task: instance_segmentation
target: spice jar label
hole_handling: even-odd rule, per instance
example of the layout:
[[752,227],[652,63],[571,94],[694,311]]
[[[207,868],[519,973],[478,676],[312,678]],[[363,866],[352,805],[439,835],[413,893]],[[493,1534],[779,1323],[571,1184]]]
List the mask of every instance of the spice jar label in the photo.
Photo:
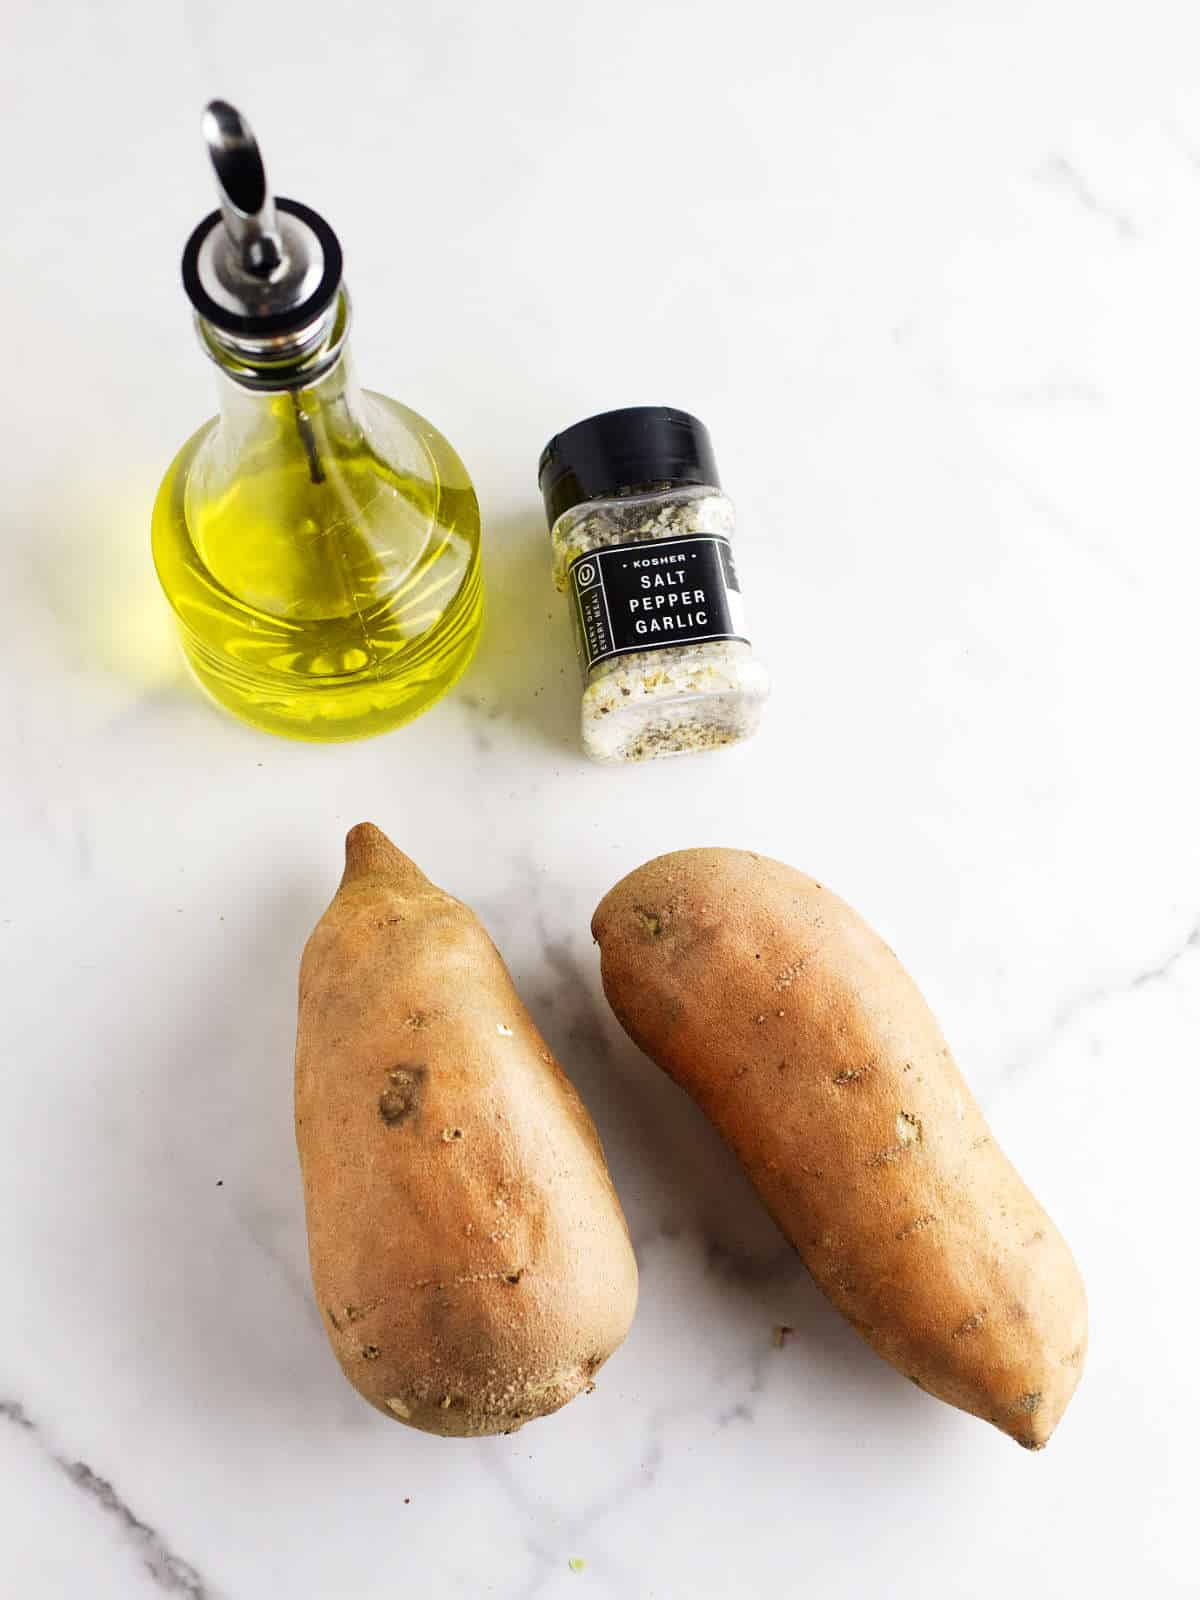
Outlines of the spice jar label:
[[570,585],[577,606],[586,668],[614,656],[712,640],[745,639],[742,598],[729,540],[720,536],[695,535],[673,540],[641,541],[611,546],[577,557],[570,567]]

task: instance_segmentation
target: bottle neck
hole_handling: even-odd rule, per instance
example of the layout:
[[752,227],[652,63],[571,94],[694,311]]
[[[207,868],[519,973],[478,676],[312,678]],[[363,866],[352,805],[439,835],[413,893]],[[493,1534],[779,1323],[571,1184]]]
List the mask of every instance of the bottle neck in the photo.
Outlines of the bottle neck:
[[321,425],[334,442],[360,439],[365,425],[362,396],[349,348],[344,344],[337,358],[314,382],[298,385],[249,389],[223,369],[219,375],[219,396],[222,421],[237,427],[254,426],[255,420],[282,414],[300,412],[321,420]]
[[363,401],[348,347],[343,338],[333,360],[309,383],[270,387],[260,384],[249,388],[219,360],[220,425],[215,443],[226,460],[252,467],[256,460],[269,460],[276,469],[290,460],[315,484],[323,484],[340,463],[362,453],[367,438]]
[[365,434],[362,399],[346,339],[350,313],[345,290],[321,325],[288,342],[273,341],[267,346],[215,337],[213,327],[199,320],[200,340],[221,374],[221,426],[214,444],[227,461],[269,459],[276,468],[293,459],[313,483],[323,483],[339,462],[362,451]]
[[276,392],[313,383],[336,363],[349,331],[351,312],[349,296],[344,284],[339,287],[336,298],[312,320],[280,333],[231,332],[197,312],[195,325],[203,349],[218,368],[247,389]]

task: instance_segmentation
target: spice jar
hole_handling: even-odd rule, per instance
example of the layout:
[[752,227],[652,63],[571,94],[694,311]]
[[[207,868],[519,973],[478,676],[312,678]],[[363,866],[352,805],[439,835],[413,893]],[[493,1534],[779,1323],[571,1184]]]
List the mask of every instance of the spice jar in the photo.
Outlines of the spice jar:
[[756,730],[770,684],[746,637],[741,592],[733,557],[734,507],[721,491],[709,434],[698,418],[666,407],[634,407],[593,416],[556,435],[543,451],[538,472],[552,538],[554,584],[568,596],[583,674],[582,739],[586,754],[602,762],[638,760],[715,748],[745,739]]

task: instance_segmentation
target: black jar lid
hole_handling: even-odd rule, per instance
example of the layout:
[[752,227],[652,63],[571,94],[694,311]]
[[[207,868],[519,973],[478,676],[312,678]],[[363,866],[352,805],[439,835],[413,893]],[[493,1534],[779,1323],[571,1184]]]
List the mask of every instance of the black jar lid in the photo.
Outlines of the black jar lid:
[[696,485],[720,489],[711,438],[704,424],[687,412],[667,407],[645,406],[610,411],[585,419],[553,437],[542,452],[537,473],[550,527],[565,511],[584,501],[609,497],[644,486]]

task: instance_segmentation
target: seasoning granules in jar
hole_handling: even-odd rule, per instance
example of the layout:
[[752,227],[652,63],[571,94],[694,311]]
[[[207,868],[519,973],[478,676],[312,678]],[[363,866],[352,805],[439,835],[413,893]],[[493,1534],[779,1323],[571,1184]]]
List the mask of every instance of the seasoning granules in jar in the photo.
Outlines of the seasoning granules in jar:
[[582,740],[586,754],[602,762],[632,761],[716,748],[748,738],[757,728],[770,684],[746,637],[740,588],[733,557],[734,507],[721,491],[710,438],[702,422],[685,412],[663,407],[635,407],[590,417],[555,436],[543,451],[538,472],[551,533],[555,586],[569,598],[583,675]]

